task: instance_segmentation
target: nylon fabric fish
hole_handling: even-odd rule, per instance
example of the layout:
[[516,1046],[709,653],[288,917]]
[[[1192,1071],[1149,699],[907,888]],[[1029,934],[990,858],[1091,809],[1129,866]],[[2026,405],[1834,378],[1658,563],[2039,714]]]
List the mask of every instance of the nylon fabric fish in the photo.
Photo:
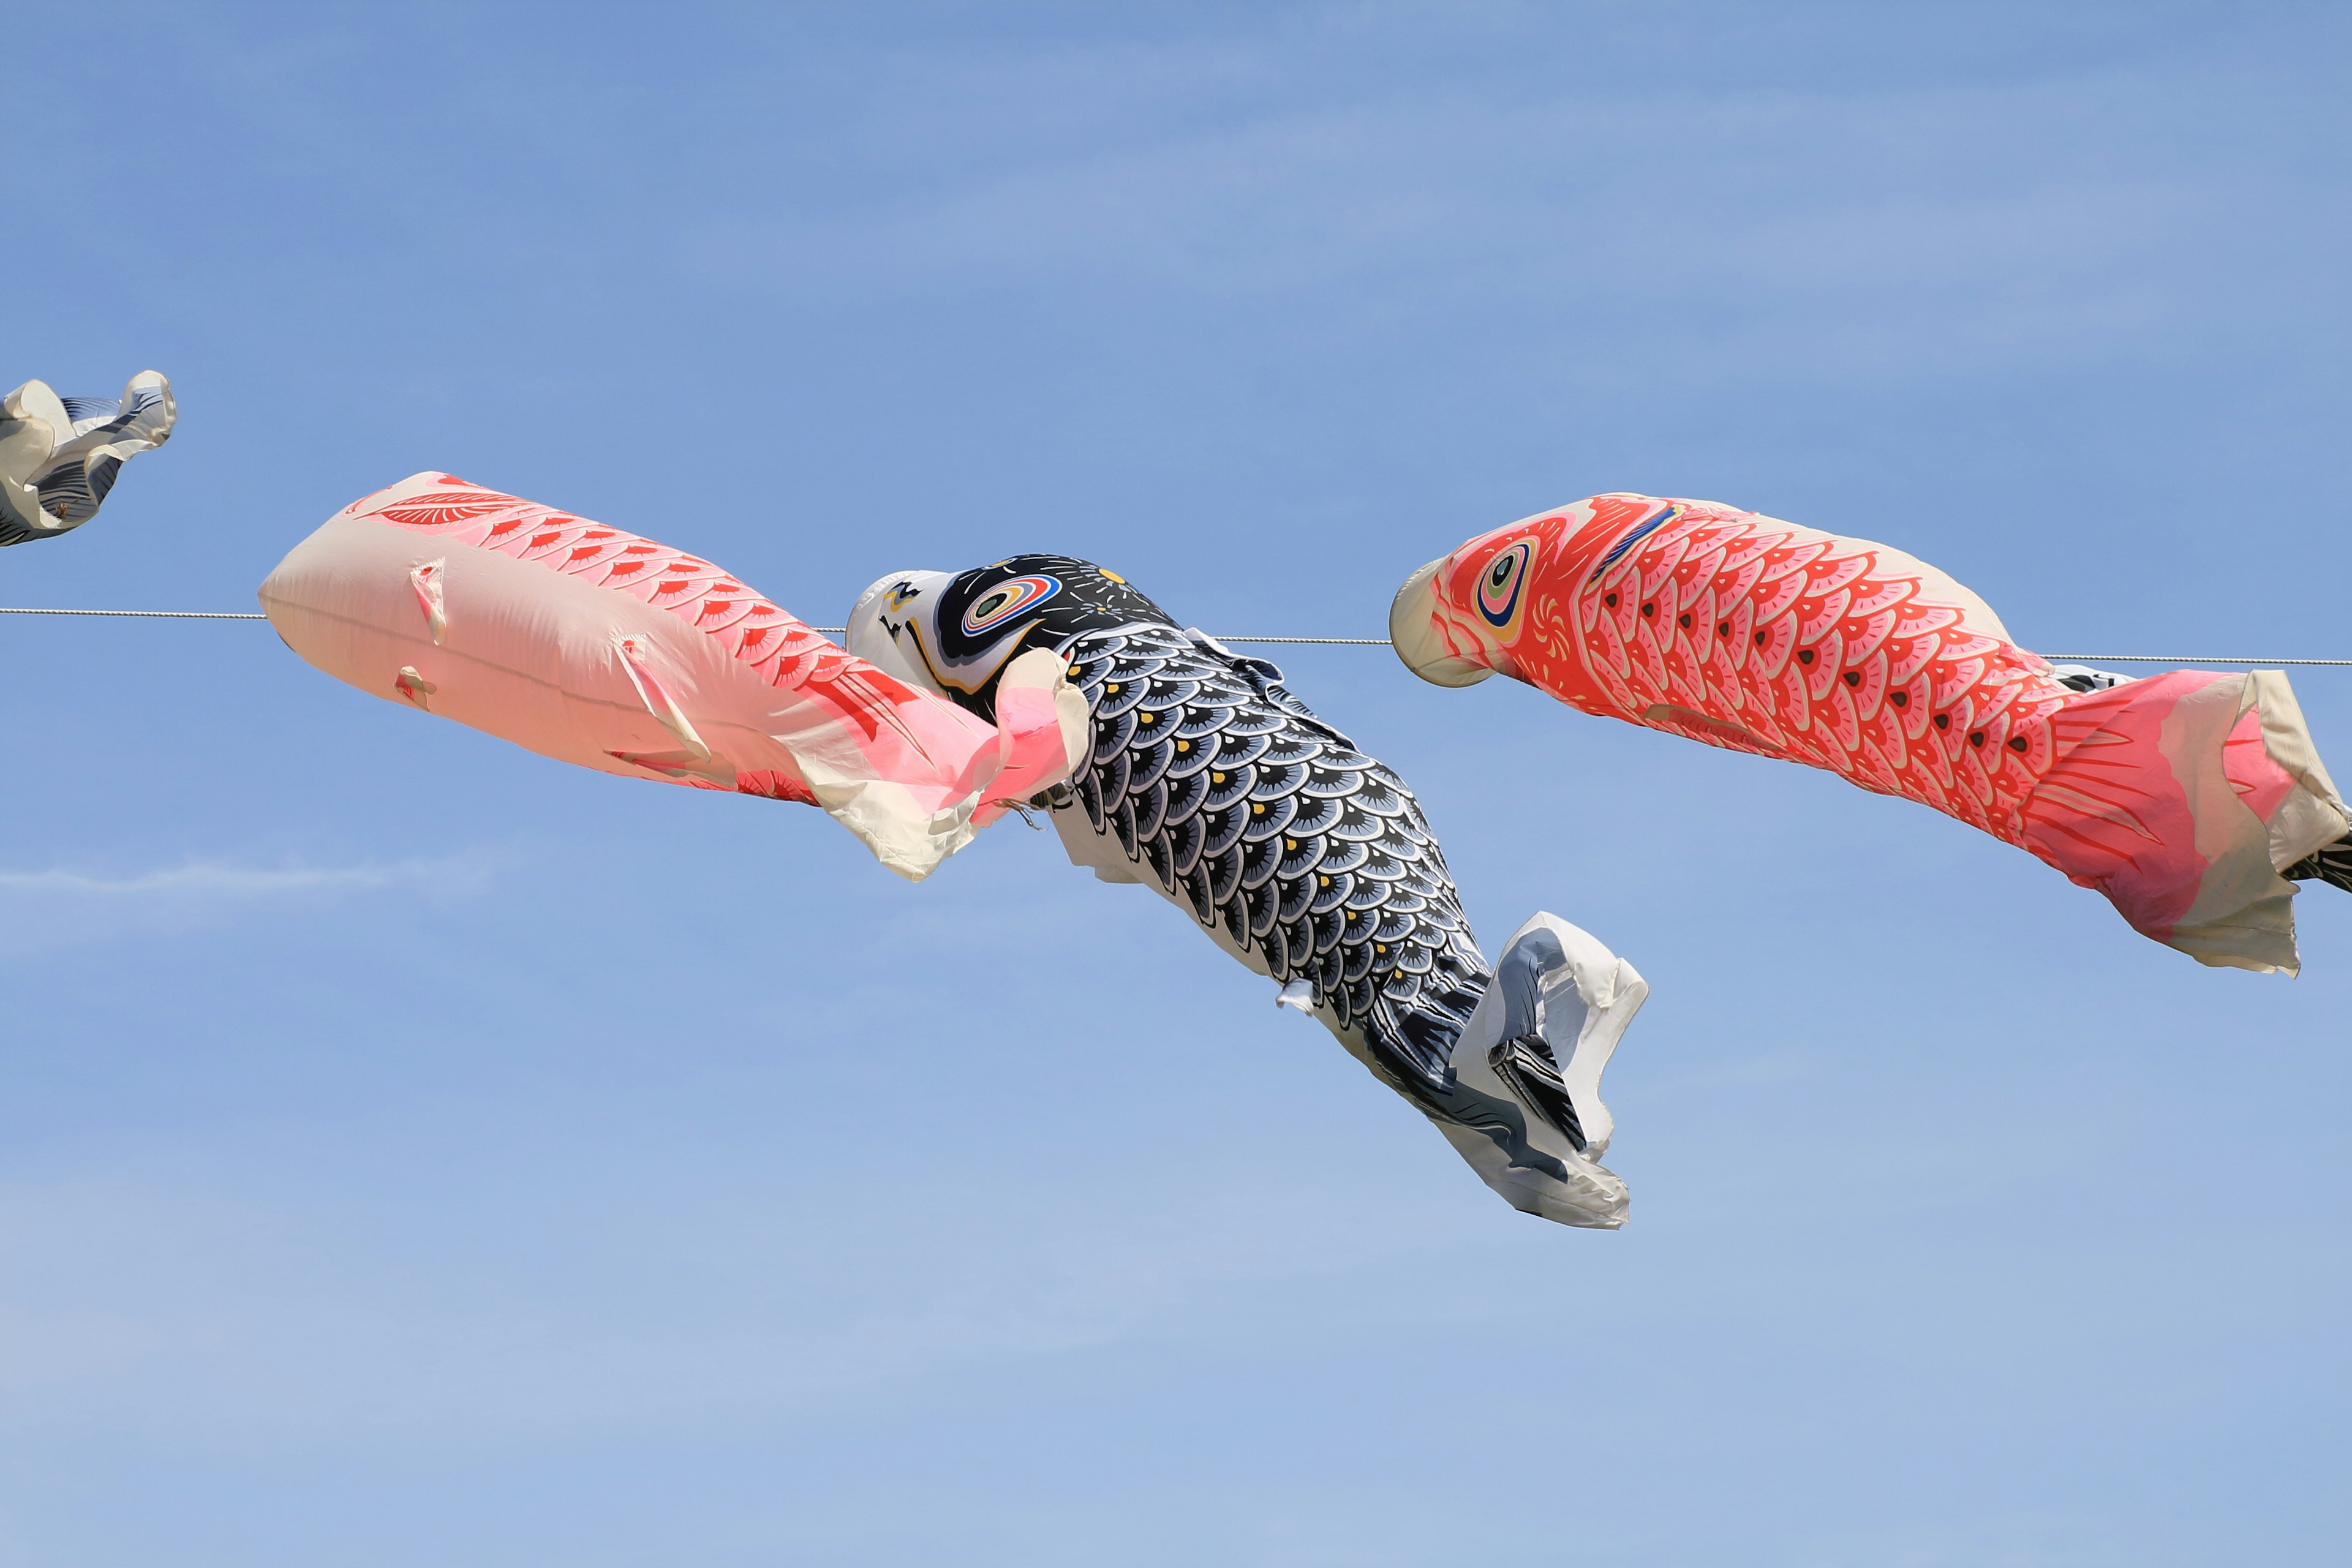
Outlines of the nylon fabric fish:
[[1706,501],[1617,492],[1594,496],[1480,535],[1409,577],[1391,606],[1391,642],[1407,667],[1438,685],[1466,685],[1503,672],[1581,709],[1725,748],[1818,766],[1873,792],[1908,797],[2017,846],[2109,900],[2134,928],[2210,965],[2295,972],[2293,881],[2316,879],[2352,888],[2352,822],[2317,753],[2284,673],[2178,670],[2137,679],[2048,661],[2015,644],[1989,604],[1942,572],[1902,551]]
[[1278,668],[1183,627],[1118,574],[1068,556],[1027,553],[960,574],[905,572],[878,580],[856,602],[845,640],[854,655],[992,721],[1000,678],[1015,656],[1045,647],[1067,661],[1067,681],[1085,697],[1094,742],[1067,780],[1029,802],[1048,812],[1072,859],[1109,882],[1139,882],[1160,892],[1230,954],[1282,987],[1276,999],[1316,1016],[1373,1073],[1430,1119],[1486,1182],[1517,1208],[1571,1226],[1613,1228],[1625,1218],[1625,1185],[1599,1163],[1613,1127],[1599,1095],[1600,1073],[1648,991],[1637,971],[1584,931],[1547,913],[1528,921],[1491,970],[1477,946],[1422,805],[1400,778],[1290,693]]
[[1002,674],[994,722],[866,664],[714,563],[628,531],[437,470],[425,470],[344,507],[289,553],[259,588],[261,606],[289,647],[321,671],[388,702],[479,729],[551,758],[613,775],[816,806],[849,830],[893,873],[919,881],[1007,808],[1067,776],[1089,738],[1086,710],[1050,652],[1014,660]]
[[58,395],[44,381],[27,381],[0,399],[0,547],[60,536],[95,517],[114,486],[125,461],[168,441],[177,413],[168,379],[151,369],[131,377],[120,399]]

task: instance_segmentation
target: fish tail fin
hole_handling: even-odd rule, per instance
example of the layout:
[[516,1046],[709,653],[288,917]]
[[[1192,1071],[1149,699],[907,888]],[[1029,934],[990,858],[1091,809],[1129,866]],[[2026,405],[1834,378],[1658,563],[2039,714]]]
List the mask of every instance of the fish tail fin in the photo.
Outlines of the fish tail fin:
[[1636,969],[1583,930],[1546,912],[1538,912],[1506,943],[1496,974],[1454,1046],[1451,1063],[1456,1108],[1439,1125],[1488,1185],[1522,1211],[1572,1226],[1610,1229],[1622,1225],[1629,1199],[1623,1182],[1597,1162],[1612,1142],[1614,1120],[1600,1097],[1601,1075],[1649,992]]
[[1601,1079],[1619,1044],[1649,994],[1647,983],[1634,967],[1584,931],[1548,912],[1538,911],[1507,942],[1495,984],[1507,988],[1504,1000],[1507,1012],[1507,1041],[1533,1033],[1550,1049],[1561,1089],[1576,1113],[1586,1157],[1597,1159],[1607,1151],[1613,1132],[1613,1118],[1601,1098]]

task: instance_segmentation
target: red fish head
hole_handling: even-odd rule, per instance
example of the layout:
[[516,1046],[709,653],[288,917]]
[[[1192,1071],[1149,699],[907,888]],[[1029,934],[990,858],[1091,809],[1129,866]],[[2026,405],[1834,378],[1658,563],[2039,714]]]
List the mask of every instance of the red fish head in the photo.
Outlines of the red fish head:
[[1556,550],[1570,521],[1561,512],[1548,512],[1481,535],[1415,573],[1400,589],[1391,612],[1391,640],[1400,658],[1422,678],[1441,685],[1465,686],[1496,673],[1517,674],[1511,651],[1528,625],[1528,608],[1547,550]]

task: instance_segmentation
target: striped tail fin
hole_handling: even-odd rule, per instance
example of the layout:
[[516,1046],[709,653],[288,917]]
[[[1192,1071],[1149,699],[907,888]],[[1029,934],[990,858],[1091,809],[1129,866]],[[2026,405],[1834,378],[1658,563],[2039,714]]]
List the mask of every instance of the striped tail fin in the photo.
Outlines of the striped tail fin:
[[1570,1226],[1613,1229],[1623,1223],[1629,1199],[1623,1182],[1598,1163],[1613,1134],[1613,1119],[1600,1097],[1601,1076],[1648,993],[1647,984],[1633,967],[1584,931],[1549,913],[1538,912],[1506,944],[1494,979],[1454,1047],[1451,1063],[1454,1083],[1465,1100],[1502,1100],[1519,1109],[1524,1137],[1506,1137],[1480,1124],[1437,1123],[1486,1183],[1520,1210]]

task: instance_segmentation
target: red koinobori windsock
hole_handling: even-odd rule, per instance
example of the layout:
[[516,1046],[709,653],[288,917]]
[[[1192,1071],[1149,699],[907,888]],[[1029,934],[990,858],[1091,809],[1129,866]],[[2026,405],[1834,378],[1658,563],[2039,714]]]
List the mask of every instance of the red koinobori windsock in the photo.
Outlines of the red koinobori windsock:
[[362,690],[486,731],[550,757],[620,775],[816,805],[850,829],[893,871],[918,880],[1011,806],[1061,782],[1093,744],[1088,711],[1058,655],[1040,650],[1012,661],[991,722],[851,655],[714,564],[619,530],[439,473],[426,471],[352,504],[295,548],[262,584],[258,597],[278,632],[307,661]]
[[1595,496],[1481,535],[1408,578],[1391,608],[1391,637],[1405,664],[1438,685],[1465,685],[1504,672],[1581,709],[1717,745],[1822,767],[1869,790],[1918,801],[2019,847],[2108,899],[2136,930],[2211,965],[2294,972],[2294,879],[2352,887],[2352,847],[2345,804],[2326,775],[2284,673],[2179,670],[2138,679],[2050,662],[2016,646],[1990,607],[1947,574],[1900,551],[1707,502],[1617,493]]

